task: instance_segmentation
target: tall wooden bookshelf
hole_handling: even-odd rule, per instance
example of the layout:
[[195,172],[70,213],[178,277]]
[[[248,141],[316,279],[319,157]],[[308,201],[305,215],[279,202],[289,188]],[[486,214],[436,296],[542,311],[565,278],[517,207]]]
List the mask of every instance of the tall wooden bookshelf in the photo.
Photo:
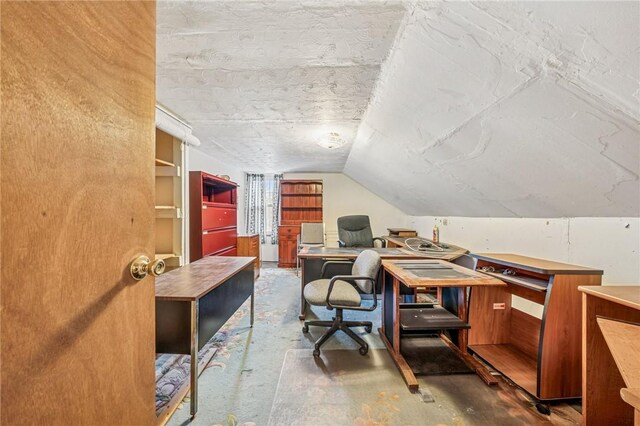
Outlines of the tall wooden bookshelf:
[[300,232],[300,224],[305,223],[323,223],[323,180],[282,180],[280,184],[281,201],[280,206],[280,224],[278,232],[279,241],[278,254],[278,267],[295,267],[297,254],[297,239]]
[[164,260],[168,270],[174,269],[184,264],[183,181],[183,149],[182,142],[171,135],[156,128],[155,182],[156,191],[155,198],[155,225],[156,233],[155,256]]

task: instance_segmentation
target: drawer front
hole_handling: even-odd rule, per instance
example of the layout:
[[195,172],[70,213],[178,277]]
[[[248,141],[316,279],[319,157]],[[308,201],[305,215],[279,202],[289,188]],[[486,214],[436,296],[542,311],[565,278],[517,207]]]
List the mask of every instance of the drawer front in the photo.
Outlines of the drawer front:
[[236,226],[237,222],[237,209],[219,207],[203,206],[202,213],[202,225],[203,229],[210,229],[226,227]]
[[285,239],[283,238],[291,237],[295,240],[300,231],[300,227],[298,226],[280,226],[279,229],[278,234],[280,239]]
[[210,231],[204,231],[202,237],[203,255],[207,255],[231,248],[235,249],[236,247],[237,232],[235,228],[233,229]]

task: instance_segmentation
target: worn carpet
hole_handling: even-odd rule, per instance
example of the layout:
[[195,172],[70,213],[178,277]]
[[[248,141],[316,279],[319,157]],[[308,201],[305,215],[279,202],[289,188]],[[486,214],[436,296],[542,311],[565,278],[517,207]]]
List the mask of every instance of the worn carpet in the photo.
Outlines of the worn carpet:
[[[347,314],[350,318],[367,319],[374,321],[374,330],[371,334],[355,329],[370,344],[370,354],[365,357],[359,355],[356,343],[342,333],[338,333],[323,346],[321,359],[317,360],[312,357],[313,342],[323,333],[323,329],[313,327],[307,335],[301,332],[302,323],[297,319],[300,300],[300,281],[292,269],[279,269],[266,263],[256,284],[256,318],[254,328],[249,328],[248,302],[214,339],[217,352],[199,379],[199,410],[195,418],[190,421],[188,397],[169,420],[168,425],[238,426],[289,425],[350,425],[365,426],[410,425],[516,425],[553,424],[561,425],[580,424],[580,414],[565,404],[554,404],[551,417],[537,413],[532,401],[521,391],[506,382],[489,388],[474,373],[419,377],[420,388],[436,402],[423,402],[424,395],[409,393],[376,331],[380,323],[380,312]],[[330,319],[332,312],[315,306],[307,318]]]

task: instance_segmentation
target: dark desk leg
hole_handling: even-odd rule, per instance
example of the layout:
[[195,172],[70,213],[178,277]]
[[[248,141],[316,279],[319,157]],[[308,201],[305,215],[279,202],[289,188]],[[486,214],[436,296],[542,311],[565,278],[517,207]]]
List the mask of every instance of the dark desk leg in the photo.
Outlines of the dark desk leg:
[[251,296],[250,307],[250,326],[253,327],[254,323],[254,317],[255,297],[255,286],[252,290]]
[[190,370],[191,391],[190,392],[191,399],[190,404],[190,413],[193,418],[197,411],[197,402],[198,394],[197,390],[198,370],[198,301],[191,301],[191,327]]
[[300,296],[301,298],[299,319],[304,320],[306,316],[306,301],[304,297],[305,275],[305,266],[308,259],[302,259],[301,262],[300,286]]

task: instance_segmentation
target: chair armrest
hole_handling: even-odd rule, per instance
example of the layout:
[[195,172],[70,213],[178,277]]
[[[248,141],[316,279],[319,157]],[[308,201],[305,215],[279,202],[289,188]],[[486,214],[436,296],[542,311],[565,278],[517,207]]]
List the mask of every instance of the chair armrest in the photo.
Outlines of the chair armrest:
[[345,242],[341,240],[337,240],[339,247],[346,247],[346,243]]
[[[376,309],[377,305],[377,298],[375,295],[375,289],[376,279],[366,276],[344,275],[339,275],[332,277],[331,282],[330,280],[326,301],[327,309],[332,309],[337,308],[353,310],[364,311],[372,311]],[[349,281],[358,280],[367,280],[372,282],[372,289],[370,294],[374,295],[373,300],[373,305],[367,308],[363,307],[359,307],[338,305],[333,305],[330,301],[330,296],[333,289],[334,285],[337,280],[342,280],[348,282],[352,285]]]
[[386,248],[386,240],[380,237],[375,237],[373,238],[374,244],[375,247],[375,241],[377,240],[381,242],[381,246],[382,248]]
[[353,264],[353,262],[349,261],[325,261],[322,267],[321,272],[321,278],[324,278],[325,276],[326,267],[327,265],[336,264]]

